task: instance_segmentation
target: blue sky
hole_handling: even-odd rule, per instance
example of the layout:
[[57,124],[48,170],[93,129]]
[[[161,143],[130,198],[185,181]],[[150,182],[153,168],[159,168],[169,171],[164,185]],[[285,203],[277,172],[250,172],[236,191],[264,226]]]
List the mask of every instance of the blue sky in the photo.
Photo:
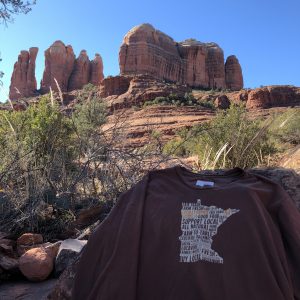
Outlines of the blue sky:
[[195,38],[203,42],[216,42],[222,47],[226,56],[234,54],[238,57],[243,69],[245,87],[257,87],[261,85],[280,84],[290,84],[300,86],[300,0],[253,0],[249,1],[241,0],[217,0],[213,1],[191,0],[180,1],[172,0],[153,0],[149,1],[137,0],[118,1],[74,0],[37,0],[37,4],[29,14],[16,16],[15,22],[7,27],[0,26],[0,52],[3,60],[0,64],[0,70],[5,71],[4,85],[0,92],[0,100],[5,100],[7,96],[13,65],[20,51],[35,46],[40,47],[37,59],[36,77],[39,85],[44,66],[44,51],[56,40],[60,39],[66,44],[71,44],[77,57],[81,49],[86,49],[91,59],[97,51],[103,58],[105,76],[119,74],[118,53],[124,34],[134,26],[143,23],[150,23],[155,27],[171,36],[178,42],[188,38]]

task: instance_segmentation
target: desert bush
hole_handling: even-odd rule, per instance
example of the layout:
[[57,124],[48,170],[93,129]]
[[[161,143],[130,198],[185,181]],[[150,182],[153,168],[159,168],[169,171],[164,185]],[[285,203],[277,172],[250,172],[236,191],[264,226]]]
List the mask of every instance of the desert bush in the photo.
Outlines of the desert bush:
[[142,147],[123,147],[125,138],[123,122],[117,118],[107,127],[108,110],[102,100],[98,98],[96,93],[88,88],[88,91],[83,90],[81,95],[85,100],[79,101],[71,113],[65,114],[58,102],[49,95],[42,96],[39,102],[31,105],[24,111],[0,111],[0,210],[0,231],[9,231],[17,235],[25,231],[42,232],[47,239],[65,231],[68,225],[74,220],[77,208],[102,203],[108,207],[112,207],[120,194],[138,181],[144,174],[145,166],[150,161],[149,157],[159,158],[161,146],[158,142],[159,136],[155,135],[154,140],[160,146]]
[[246,113],[246,108],[242,105],[232,105],[228,110],[218,110],[215,118],[208,122],[202,123],[193,127],[189,130],[183,130],[178,133],[176,139],[167,143],[164,148],[165,153],[175,152],[178,155],[198,155],[199,159],[199,164],[203,169],[212,168],[231,168],[237,166],[244,168],[256,166],[265,162],[268,156],[276,152],[276,148],[273,142],[271,141],[268,127],[260,120],[253,121],[248,119]]
[[274,113],[273,116],[274,120],[272,126],[271,124],[270,130],[277,144],[287,143],[293,146],[300,144],[300,108],[289,108],[283,113]]
[[167,105],[184,106],[188,105],[203,106],[202,103],[198,102],[194,97],[192,93],[187,93],[186,92],[184,96],[178,96],[177,94],[173,94],[171,93],[170,95],[165,97],[161,96],[157,97],[153,100],[146,101],[143,103],[143,107],[145,107],[151,105]]

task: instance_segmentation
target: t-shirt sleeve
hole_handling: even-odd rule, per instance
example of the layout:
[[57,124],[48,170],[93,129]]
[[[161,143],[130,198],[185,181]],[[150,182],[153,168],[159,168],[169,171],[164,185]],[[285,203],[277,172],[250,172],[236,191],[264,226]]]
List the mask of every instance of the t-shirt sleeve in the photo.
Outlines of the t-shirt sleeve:
[[[149,174],[148,172],[141,180],[128,190],[120,195],[115,205],[107,216],[97,228],[90,237],[87,244],[82,252],[77,271],[76,272],[72,294],[72,300],[90,300],[99,299],[103,300],[110,299],[121,299],[123,297],[127,299],[135,299],[135,289],[139,249],[141,235],[143,214],[143,209],[146,196]],[[126,281],[126,288],[121,290],[118,286],[118,284]]]
[[291,198],[287,192],[279,185],[279,192],[280,202],[279,207],[277,211],[277,216],[284,244],[287,257],[294,290],[294,294],[295,300],[300,300],[300,213],[296,205]]

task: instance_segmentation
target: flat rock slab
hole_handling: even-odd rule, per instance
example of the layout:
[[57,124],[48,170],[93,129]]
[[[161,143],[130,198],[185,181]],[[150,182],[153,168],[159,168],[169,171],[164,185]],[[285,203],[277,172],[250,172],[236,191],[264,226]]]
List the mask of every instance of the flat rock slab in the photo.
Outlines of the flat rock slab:
[[0,294],[0,300],[10,300],[14,299],[23,300],[46,300],[48,295],[53,288],[57,280],[58,279],[49,279],[49,280],[42,282],[37,283],[33,283],[28,281],[19,281],[13,282],[1,283]]

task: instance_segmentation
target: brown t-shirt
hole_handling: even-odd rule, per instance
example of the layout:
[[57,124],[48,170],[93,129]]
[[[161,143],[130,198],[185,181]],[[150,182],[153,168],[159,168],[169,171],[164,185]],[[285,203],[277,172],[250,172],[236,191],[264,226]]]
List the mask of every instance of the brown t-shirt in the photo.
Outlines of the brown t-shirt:
[[174,167],[150,171],[137,183],[127,191],[121,194],[111,212],[91,236],[82,253],[74,283],[73,300],[228,300],[300,300],[300,213],[287,193],[280,185],[265,177],[237,167],[216,175],[201,175],[193,172],[182,166],[178,165]]

